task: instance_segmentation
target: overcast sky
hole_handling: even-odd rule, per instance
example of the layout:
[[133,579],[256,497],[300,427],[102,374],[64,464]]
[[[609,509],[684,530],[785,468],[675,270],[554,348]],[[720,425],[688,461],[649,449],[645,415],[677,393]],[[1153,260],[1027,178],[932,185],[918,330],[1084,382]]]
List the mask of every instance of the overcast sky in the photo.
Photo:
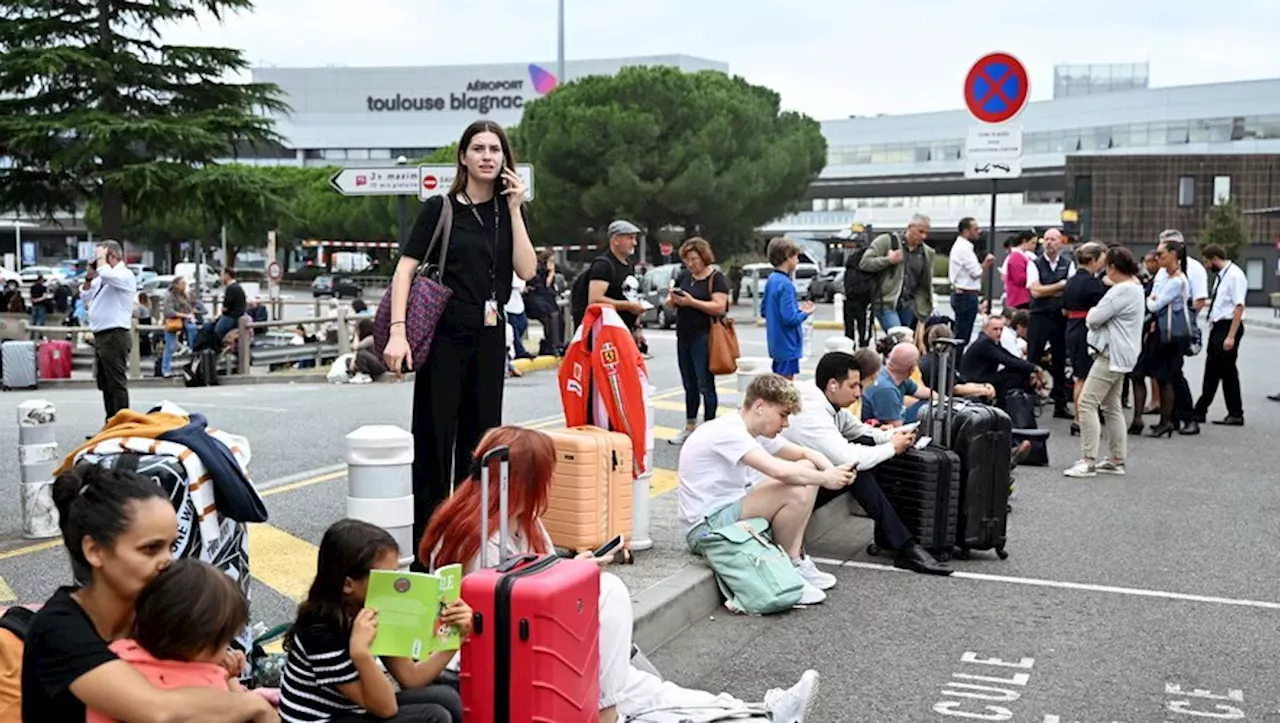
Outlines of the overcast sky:
[[[1055,63],[1150,62],[1152,87],[1280,77],[1280,56],[1274,34],[1280,26],[1280,0],[882,0],[566,0],[566,54],[569,60],[681,53],[727,62],[731,72],[779,91],[785,108],[800,110],[822,120],[857,115],[927,111],[963,107],[961,88],[970,64],[988,51],[1012,52],[1027,65],[1032,77],[1032,100],[1050,99]],[[243,49],[252,64],[298,67],[347,66],[408,66],[553,61],[556,55],[556,0],[258,0],[255,11],[230,17],[221,27],[213,20],[165,31],[166,42],[226,45]]]

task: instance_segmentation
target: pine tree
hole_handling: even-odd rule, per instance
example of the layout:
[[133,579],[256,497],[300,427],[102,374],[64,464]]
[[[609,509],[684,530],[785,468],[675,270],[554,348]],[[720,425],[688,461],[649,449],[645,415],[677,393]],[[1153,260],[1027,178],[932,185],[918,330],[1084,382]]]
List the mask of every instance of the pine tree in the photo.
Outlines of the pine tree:
[[1231,199],[1213,207],[1209,213],[1202,235],[1201,248],[1210,244],[1220,244],[1232,260],[1237,259],[1240,253],[1249,243],[1249,232],[1243,215],[1238,205]]
[[[102,235],[121,237],[125,204],[136,214],[225,197],[224,208],[252,194],[249,189],[226,186],[229,174],[205,174],[216,159],[231,157],[235,148],[278,141],[265,112],[287,110],[275,85],[230,83],[226,78],[249,67],[238,49],[163,44],[160,31],[166,26],[208,14],[220,21],[225,13],[251,9],[252,0],[0,0],[0,160],[0,210],[19,210],[51,217],[59,209],[74,213],[92,198],[100,204]],[[175,190],[205,187],[204,193],[180,196]]]

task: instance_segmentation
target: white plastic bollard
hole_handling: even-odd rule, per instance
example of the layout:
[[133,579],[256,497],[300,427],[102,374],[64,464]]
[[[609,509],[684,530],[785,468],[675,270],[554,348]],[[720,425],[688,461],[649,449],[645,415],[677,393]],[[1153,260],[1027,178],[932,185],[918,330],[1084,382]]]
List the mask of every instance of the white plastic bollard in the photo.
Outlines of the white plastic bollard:
[[825,349],[828,353],[837,351],[852,354],[855,349],[853,340],[843,335],[834,335],[825,339],[824,344]]
[[811,315],[803,322],[803,345],[802,358],[807,359],[812,356],[813,339],[814,329],[814,321]]
[[48,400],[25,400],[17,406],[17,418],[19,429],[18,448],[22,526],[24,537],[32,539],[52,538],[60,535],[59,516],[52,497],[53,473],[58,463],[58,446],[55,435],[56,409]]
[[649,530],[650,522],[649,507],[655,439],[654,434],[655,413],[653,396],[658,392],[656,386],[647,385],[647,409],[646,450],[644,462],[645,471],[633,482],[633,527],[630,547],[632,551],[642,551],[651,549],[653,545]]
[[346,460],[348,467],[348,495],[346,511],[347,517],[368,522],[384,529],[395,539],[400,552],[399,563],[402,568],[411,564],[415,556],[413,533],[414,506],[412,472],[414,457],[414,443],[412,434],[394,425],[366,425],[346,435]]
[[837,292],[833,298],[833,307],[834,321],[839,324],[844,324],[844,302],[846,297],[843,293]]
[[744,393],[751,382],[758,376],[771,371],[771,361],[767,359],[745,357],[738,359],[737,388],[739,393]]

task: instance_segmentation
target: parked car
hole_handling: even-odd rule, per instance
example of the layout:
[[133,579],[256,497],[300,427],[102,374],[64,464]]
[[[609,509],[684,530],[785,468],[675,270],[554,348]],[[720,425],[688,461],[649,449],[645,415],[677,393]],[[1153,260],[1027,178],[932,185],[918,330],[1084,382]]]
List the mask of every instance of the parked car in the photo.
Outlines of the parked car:
[[826,268],[814,279],[810,283],[808,290],[808,298],[815,301],[828,302],[834,301],[835,293],[843,293],[843,280],[845,271],[844,267]]
[[676,263],[649,267],[639,281],[639,290],[642,298],[654,306],[641,316],[640,321],[648,327],[668,329],[674,326],[676,315],[674,311],[666,308],[667,290],[674,278],[683,268],[683,264]]
[[815,264],[807,263],[799,263],[796,268],[793,275],[793,281],[798,299],[804,299],[809,298],[809,288],[812,281],[817,278],[820,272],[820,267]]
[[323,275],[316,277],[312,284],[313,297],[318,298],[327,296],[339,299],[346,298],[362,298],[363,288],[348,277],[343,276]]
[[65,269],[46,266],[26,266],[19,273],[19,277],[22,284],[26,286],[33,284],[38,277],[43,276],[46,281],[52,283],[62,283],[66,277]]
[[[740,296],[749,298],[757,293],[762,294],[764,290],[768,277],[773,271],[773,267],[767,263],[752,263],[744,266],[742,279],[740,285]],[[759,276],[757,290],[753,292],[752,285],[753,274],[758,272]]]
[[138,278],[139,285],[143,284],[152,279],[158,276],[157,270],[150,266],[146,266],[141,264],[128,264],[127,266]]

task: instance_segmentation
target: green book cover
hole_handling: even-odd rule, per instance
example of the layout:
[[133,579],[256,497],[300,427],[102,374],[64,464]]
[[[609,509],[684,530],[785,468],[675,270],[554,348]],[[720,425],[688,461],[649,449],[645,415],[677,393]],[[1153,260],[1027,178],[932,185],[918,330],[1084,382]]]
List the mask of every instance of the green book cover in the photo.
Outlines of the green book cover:
[[[453,564],[438,569],[435,574],[440,580],[440,607],[441,613],[446,605],[460,598],[460,588],[463,575],[463,570],[461,564]],[[457,650],[461,648],[461,640],[460,633],[456,626],[440,624],[436,626],[436,636],[432,643],[432,651]]]
[[436,650],[435,633],[442,603],[442,580],[439,576],[405,571],[375,570],[370,572],[365,605],[378,611],[378,626],[370,651],[377,656],[399,657],[421,660]]

